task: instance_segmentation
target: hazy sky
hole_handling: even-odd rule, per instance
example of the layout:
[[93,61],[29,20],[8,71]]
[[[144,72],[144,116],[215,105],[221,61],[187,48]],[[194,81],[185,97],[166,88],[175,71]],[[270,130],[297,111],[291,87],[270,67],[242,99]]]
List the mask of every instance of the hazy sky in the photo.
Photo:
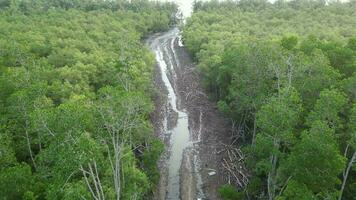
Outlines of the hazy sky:
[[189,15],[191,14],[193,7],[192,7],[194,0],[160,0],[163,1],[176,2],[174,3],[178,4],[179,7],[182,12],[182,13],[185,18],[190,16]]
[[[180,10],[182,11],[184,18],[189,17],[192,12],[193,7],[192,7],[194,0],[159,0],[161,1],[165,1],[174,2],[178,4],[180,8]],[[349,0],[339,0],[342,2],[346,2]],[[277,0],[269,0],[269,2],[274,2]],[[200,0],[203,1],[209,1],[207,0]]]

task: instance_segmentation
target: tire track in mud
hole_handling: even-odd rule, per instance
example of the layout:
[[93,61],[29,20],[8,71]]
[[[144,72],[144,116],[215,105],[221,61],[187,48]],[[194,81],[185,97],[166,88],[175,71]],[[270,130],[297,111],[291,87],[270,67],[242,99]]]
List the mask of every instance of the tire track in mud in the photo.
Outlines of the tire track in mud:
[[[165,33],[154,35],[147,40],[147,44],[155,54],[158,63],[156,71],[155,84],[159,89],[161,97],[168,96],[165,101],[161,100],[156,102],[156,110],[154,122],[157,135],[165,141],[168,151],[163,155],[159,165],[161,172],[161,177],[155,199],[169,200],[218,199],[217,192],[218,186],[224,183],[221,166],[222,156],[216,153],[223,148],[220,143],[228,143],[230,133],[228,120],[223,118],[218,112],[214,103],[209,101],[207,96],[203,91],[200,84],[200,78],[189,55],[184,48],[180,44],[179,29],[175,28]],[[208,173],[213,171],[217,174],[209,177]]]

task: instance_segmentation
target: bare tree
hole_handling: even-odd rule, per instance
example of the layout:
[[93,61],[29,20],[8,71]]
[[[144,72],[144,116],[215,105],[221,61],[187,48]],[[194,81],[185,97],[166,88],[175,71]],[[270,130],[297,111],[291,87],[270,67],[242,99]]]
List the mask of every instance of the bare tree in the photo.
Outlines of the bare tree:
[[[343,193],[347,180],[350,170],[351,169],[353,164],[356,163],[356,152],[355,150],[351,158],[348,163],[347,168],[344,170],[343,175],[343,180],[339,196],[338,200],[341,200],[342,198]],[[345,158],[346,156],[350,145],[348,144],[345,151]]]
[[[105,142],[111,169],[113,174],[113,181],[117,200],[120,200],[122,187],[125,181],[122,167],[121,163],[124,156],[123,152],[124,146],[132,146],[131,138],[131,134],[132,130],[136,128],[140,125],[139,116],[141,111],[141,107],[138,103],[132,102],[128,102],[122,101],[117,105],[109,104],[109,106],[102,106],[98,107],[98,111],[104,123],[105,130],[109,133],[109,137],[105,137]],[[115,105],[121,108],[124,112],[117,112]],[[98,197],[96,190],[91,189],[98,199]],[[101,186],[98,183],[97,186]],[[99,193],[101,191],[99,187]]]
[[80,170],[82,171],[83,175],[84,178],[88,188],[89,188],[90,192],[95,200],[105,200],[105,197],[102,185],[99,177],[99,173],[98,173],[96,161],[95,160],[90,163],[88,163],[88,170],[86,170],[81,164]]

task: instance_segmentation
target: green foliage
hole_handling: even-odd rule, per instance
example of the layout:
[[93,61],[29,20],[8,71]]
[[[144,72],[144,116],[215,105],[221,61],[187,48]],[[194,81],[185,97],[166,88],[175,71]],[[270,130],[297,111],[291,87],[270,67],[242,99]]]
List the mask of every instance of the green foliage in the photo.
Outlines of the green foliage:
[[281,41],[281,46],[286,49],[289,50],[293,50],[296,46],[298,43],[298,38],[295,36],[291,36],[289,37],[283,37]]
[[301,184],[293,180],[291,180],[288,184],[286,188],[281,196],[276,199],[279,200],[311,200],[316,199],[316,198],[310,190],[309,191],[307,185]]
[[257,114],[257,125],[261,133],[270,137],[275,138],[279,141],[287,146],[294,142],[294,137],[293,133],[298,123],[302,108],[299,96],[295,90],[291,89],[284,89],[275,97],[271,97],[269,101],[264,105],[261,108]]
[[11,0],[1,0],[0,3],[0,9],[6,8],[10,6],[11,4]]
[[150,147],[143,153],[142,158],[142,164],[148,177],[152,183],[157,183],[159,180],[160,174],[157,167],[157,163],[159,159],[161,154],[164,150],[164,144],[160,141],[156,139],[155,138],[152,142]]
[[343,127],[343,123],[340,120],[340,113],[344,112],[345,107],[347,103],[347,99],[343,93],[336,90],[323,90],[320,94],[319,98],[315,104],[314,109],[309,113],[307,124],[312,125],[316,120],[325,121],[331,128],[335,129],[339,129]]
[[136,196],[137,197],[141,197],[149,191],[149,181],[145,173],[135,167],[135,161],[134,163],[135,158],[132,152],[131,151],[126,154],[122,163],[125,166],[122,166],[123,170],[123,173],[126,173],[125,180],[123,187],[122,198],[125,199],[129,199]]
[[264,190],[264,185],[263,181],[260,177],[256,176],[250,178],[249,183],[246,187],[246,192],[253,197],[258,197]]
[[[162,144],[154,139],[152,126],[148,117],[154,108],[149,94],[153,91],[152,80],[154,57],[140,41],[151,32],[167,30],[175,21],[173,17],[177,7],[170,3],[155,3],[144,0],[132,1],[52,0],[41,0],[7,1],[1,0],[0,5],[0,183],[0,199],[14,200],[57,199],[75,200],[80,199],[94,199],[94,195],[87,186],[94,187],[96,181],[100,180],[100,185],[106,199],[144,199],[154,188],[159,176],[155,165],[163,149]],[[121,182],[120,191],[115,190],[114,179]],[[115,156],[120,156],[114,166],[113,161]],[[119,175],[114,174],[114,167],[118,169]],[[141,153],[135,153],[139,147]]]
[[269,72],[267,63],[269,63],[268,57],[275,52],[273,48],[272,51],[267,45],[263,44],[256,44],[248,43],[248,45],[235,45],[227,49],[224,53],[222,59],[223,59],[222,66],[225,70],[220,70],[217,68],[211,72],[206,72],[214,76],[223,76],[218,83],[212,82],[213,86],[216,84],[220,93],[220,98],[226,102],[229,105],[232,115],[240,115],[243,113],[251,111],[254,112],[260,108],[273,86],[272,76]]
[[278,149],[275,148],[272,139],[264,136],[260,134],[258,134],[255,139],[254,145],[253,145],[246,147],[245,151],[250,155],[248,160],[246,161],[246,165],[251,169],[252,169],[255,175],[258,176],[265,176],[271,169],[271,163],[269,162],[269,158],[271,154],[275,154],[275,155],[279,153]]
[[68,183],[64,189],[65,190],[64,193],[63,199],[66,200],[73,200],[77,199],[84,198],[90,199],[91,197],[86,185],[85,185],[84,181],[77,181],[79,182],[74,182]]
[[247,163],[253,170],[257,176],[264,176],[268,174],[271,169],[275,167],[270,161],[270,156],[273,155],[277,157],[281,157],[286,149],[290,148],[292,144],[294,144],[296,140],[296,136],[294,134],[295,129],[299,121],[299,116],[302,110],[298,94],[293,89],[289,90],[284,89],[279,96],[271,97],[268,103],[261,108],[257,114],[256,120],[259,130],[253,145],[247,148],[247,152],[251,155]]
[[303,133],[301,140],[293,149],[286,163],[286,170],[288,171],[288,175],[293,177],[293,179],[299,183],[304,184],[315,194],[319,194],[325,196],[329,193],[335,192],[334,189],[336,185],[341,183],[338,176],[344,169],[345,159],[340,155],[337,144],[333,135],[334,131],[324,122],[319,121],[315,121],[312,125],[310,130]]
[[347,47],[353,50],[354,51],[356,51],[356,37],[352,37],[354,38],[350,38],[348,42]]
[[351,123],[349,124],[350,138],[350,143],[352,146],[352,147],[356,149],[356,122],[355,124],[356,118],[356,104],[354,103],[352,107],[351,113],[350,115],[350,119],[349,119]]
[[0,189],[1,187],[0,194],[1,198],[4,198],[12,200],[19,199],[26,196],[28,197],[36,185],[35,183],[36,183],[34,176],[32,175],[31,168],[30,166],[24,163],[3,169],[2,169],[0,173]]
[[10,136],[4,131],[7,131],[2,129],[5,129],[0,127],[0,165],[0,169],[6,168],[16,163],[15,150],[14,152],[12,141]]
[[340,83],[341,87],[343,90],[348,96],[351,101],[354,102],[356,101],[356,94],[355,87],[354,87],[356,84],[356,73],[353,74],[353,75],[345,79]]
[[242,200],[244,196],[244,194],[240,192],[237,191],[233,186],[229,185],[224,185],[220,187],[218,191],[219,191],[220,196],[225,200]]
[[[254,1],[196,2],[194,6],[194,13],[183,28],[183,40],[186,47],[198,64],[197,68],[203,79],[203,83],[212,98],[217,101],[218,108],[237,124],[245,144],[246,166],[252,174],[249,184],[246,188],[246,199],[336,199],[340,188],[342,172],[347,166],[343,155],[346,147],[351,142],[355,121],[351,107],[355,100],[356,30],[354,24],[356,17],[354,10],[356,5],[353,1],[344,3],[336,2],[294,0],[271,3],[263,0],[252,0]],[[356,192],[352,187],[355,180],[355,173],[351,171],[344,193],[347,200]],[[348,152],[347,159],[351,157]]]

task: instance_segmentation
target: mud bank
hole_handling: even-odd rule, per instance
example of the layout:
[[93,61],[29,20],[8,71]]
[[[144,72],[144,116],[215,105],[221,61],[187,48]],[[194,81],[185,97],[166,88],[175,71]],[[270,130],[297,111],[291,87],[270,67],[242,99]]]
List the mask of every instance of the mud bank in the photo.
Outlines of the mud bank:
[[[168,147],[159,164],[161,172],[161,178],[155,198],[164,200],[167,199],[181,199],[185,200],[202,199],[218,199],[217,192],[218,186],[225,183],[222,173],[223,170],[221,165],[223,156],[218,153],[223,148],[223,143],[229,143],[230,133],[228,120],[222,117],[216,109],[215,103],[209,101],[201,86],[201,80],[189,55],[184,48],[179,45],[179,30],[175,28],[165,33],[155,35],[147,40],[147,44],[156,55],[158,62],[155,78],[155,84],[158,90],[157,98],[155,100],[156,106],[156,110],[152,118],[155,128],[157,136],[161,138]],[[189,136],[188,141],[176,139],[186,132],[188,132]],[[164,62],[166,69],[162,71],[162,62]],[[186,122],[182,122],[182,117],[187,117]],[[164,72],[167,77],[162,77]],[[207,173],[214,172],[211,176]],[[178,170],[177,175],[173,171]],[[167,78],[169,83],[165,80],[161,80]],[[176,144],[183,141],[184,143]]]

